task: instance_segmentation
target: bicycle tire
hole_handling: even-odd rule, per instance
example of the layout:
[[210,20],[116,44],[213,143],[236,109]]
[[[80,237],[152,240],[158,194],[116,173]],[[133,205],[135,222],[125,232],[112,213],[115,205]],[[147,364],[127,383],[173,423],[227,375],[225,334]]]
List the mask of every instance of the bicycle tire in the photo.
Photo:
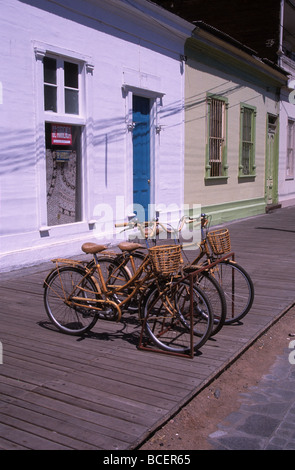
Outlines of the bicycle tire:
[[230,260],[223,260],[210,270],[211,273],[219,283],[224,292],[227,304],[227,315],[224,324],[229,325],[241,321],[251,309],[254,299],[254,285],[250,276],[245,269],[234,261]]
[[190,302],[190,286],[188,282],[180,281],[171,285],[170,289],[161,289],[156,285],[150,289],[143,300],[140,312],[141,318],[145,323],[145,331],[147,335],[154,344],[161,349],[172,353],[181,354],[188,353],[192,346],[194,351],[201,348],[210,336],[213,323],[213,316],[209,300],[203,292],[196,286],[193,287],[193,335],[191,335]]
[[[203,271],[199,273],[195,279],[195,282],[207,296],[209,300],[211,305],[214,318],[211,336],[216,335],[220,331],[223,326],[226,319],[227,311],[227,305],[225,296],[223,291],[220,285],[212,275],[207,271]],[[136,267],[145,257],[144,253],[138,251],[134,251],[132,255],[136,261]],[[188,268],[187,272],[191,271],[191,268]]]
[[[203,271],[199,273],[195,279],[195,282],[207,296],[210,302],[212,308],[212,312],[214,317],[212,330],[211,335],[212,336],[216,335],[222,328],[225,322],[227,313],[227,305],[225,296],[223,291],[220,285],[211,274],[207,271]],[[145,257],[144,253],[140,251],[135,251],[131,253],[135,261],[135,265],[138,266],[142,262]],[[189,267],[188,271],[192,270]]]
[[62,332],[71,335],[82,335],[91,329],[97,321],[97,316],[95,311],[90,309],[72,305],[67,300],[77,285],[81,284],[81,289],[77,289],[74,295],[78,297],[81,296],[82,301],[87,303],[87,291],[94,292],[89,298],[98,298],[95,282],[88,276],[85,277],[86,271],[82,268],[67,266],[63,266],[52,271],[47,277],[44,284],[44,303],[46,312],[51,322]]
[[224,325],[227,317],[227,304],[225,295],[223,290],[220,285],[214,277],[208,271],[203,271],[196,276],[195,282],[207,296],[210,302],[214,319],[213,320],[213,324],[211,336],[215,335],[220,331]]

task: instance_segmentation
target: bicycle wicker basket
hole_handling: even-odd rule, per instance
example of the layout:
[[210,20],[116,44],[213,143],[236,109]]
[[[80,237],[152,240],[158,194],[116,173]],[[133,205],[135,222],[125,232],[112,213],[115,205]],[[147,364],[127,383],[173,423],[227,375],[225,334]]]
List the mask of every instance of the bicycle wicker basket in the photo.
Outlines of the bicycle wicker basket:
[[212,231],[207,234],[207,238],[212,250],[214,254],[219,255],[230,252],[231,250],[231,244],[229,230],[227,229],[220,229],[218,230]]
[[157,274],[166,275],[172,274],[178,272],[181,260],[181,249],[180,245],[163,245],[149,248],[149,255],[153,269]]

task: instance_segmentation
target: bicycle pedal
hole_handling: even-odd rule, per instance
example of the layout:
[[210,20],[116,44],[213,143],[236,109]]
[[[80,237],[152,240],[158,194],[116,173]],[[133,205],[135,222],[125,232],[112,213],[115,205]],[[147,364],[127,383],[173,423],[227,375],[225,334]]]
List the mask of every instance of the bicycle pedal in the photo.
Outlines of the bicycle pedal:
[[81,307],[76,307],[76,309],[75,310],[85,318],[90,317],[94,317],[95,313],[95,311],[91,311],[90,309]]
[[101,311],[95,314],[97,315],[99,319],[110,320],[112,321],[117,320],[118,316],[118,315],[117,311],[112,310],[114,309],[108,308],[108,309]]

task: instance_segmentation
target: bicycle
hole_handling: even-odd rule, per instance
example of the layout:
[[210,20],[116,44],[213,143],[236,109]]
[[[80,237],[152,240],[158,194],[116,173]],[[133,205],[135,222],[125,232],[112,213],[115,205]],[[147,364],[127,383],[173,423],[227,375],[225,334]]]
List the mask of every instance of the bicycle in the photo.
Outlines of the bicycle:
[[[202,213],[200,219],[184,216],[180,219],[177,229],[166,227],[156,219],[151,223],[144,223],[153,227],[147,238],[154,238],[155,232],[160,229],[174,235],[174,241],[182,246],[183,250],[182,253],[185,258],[185,248],[192,244],[181,244],[179,236],[185,224],[199,223],[201,228],[201,240],[197,245],[199,253],[192,262],[183,263],[182,272],[184,276],[194,273],[195,282],[199,285],[209,298],[213,309],[214,319],[214,323],[211,335],[216,334],[225,325],[236,323],[241,321],[251,309],[254,299],[255,292],[253,283],[251,278],[247,271],[234,260],[234,255],[231,251],[231,244],[229,231],[226,227],[209,232],[210,222],[210,217]],[[135,251],[132,256],[139,264],[143,256],[141,252]],[[139,226],[142,235],[145,235],[141,226]],[[130,226],[131,222],[124,224]]]
[[[146,254],[142,251],[146,248],[139,243],[125,242],[121,242],[118,246],[121,251],[120,253],[111,253],[103,254],[99,259],[99,263],[103,266],[104,276],[108,279],[108,283],[119,285],[125,283],[128,277],[131,278],[144,261]],[[222,327],[226,318],[226,300],[223,291],[218,283],[208,270],[202,269],[194,279],[196,285],[204,291],[208,298],[211,304],[214,318],[211,336],[214,336]],[[154,240],[155,244],[160,233],[164,232],[175,235],[176,231],[171,226],[165,225],[157,219],[149,222],[139,222],[134,218],[127,222],[116,224],[116,228],[121,228],[128,230],[136,228],[139,232],[140,238],[145,240],[147,250],[150,246],[150,240]],[[124,305],[130,311],[138,311],[139,300],[133,297],[132,302]],[[188,274],[189,270],[184,271],[182,267],[179,274],[183,276]]]
[[[225,294],[227,309],[226,307],[227,314],[224,323],[226,325],[232,324],[241,321],[251,309],[254,299],[254,285],[250,276],[246,270],[233,259],[233,253],[231,253],[231,242],[228,228],[223,228],[209,231],[210,223],[209,215],[201,214],[201,241],[198,245],[199,249],[199,253],[193,261],[187,264],[185,270],[194,272],[201,268],[208,267],[209,272],[217,280]],[[191,223],[193,219],[189,217],[184,217],[181,226],[185,223]],[[205,261],[201,262],[204,257]]]
[[[212,309],[209,301],[205,294],[196,286],[192,286],[178,275],[181,251],[179,246],[166,246],[150,248],[143,262],[134,275],[120,285],[117,285],[104,276],[97,254],[108,251],[106,246],[92,243],[86,243],[81,247],[84,253],[93,255],[93,263],[82,265],[80,261],[55,259],[56,266],[48,275],[44,282],[44,302],[47,315],[53,324],[62,332],[73,335],[83,335],[94,327],[99,317],[99,313],[103,312],[110,319],[120,321],[123,307],[140,292],[140,304],[139,319],[148,338],[162,350],[176,354],[192,354],[204,344],[210,335],[213,323]],[[119,269],[113,265],[112,278],[117,274],[121,276],[124,271],[123,265]]]

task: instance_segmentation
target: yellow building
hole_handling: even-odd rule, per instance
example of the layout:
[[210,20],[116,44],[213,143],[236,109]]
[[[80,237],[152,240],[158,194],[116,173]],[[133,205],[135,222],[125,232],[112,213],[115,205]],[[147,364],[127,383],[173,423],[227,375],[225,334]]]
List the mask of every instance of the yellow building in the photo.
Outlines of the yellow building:
[[186,42],[185,99],[185,157],[184,202],[190,205],[201,204],[202,211],[212,215],[214,224],[265,212],[266,208],[275,206],[278,201],[278,175],[279,89],[286,84],[287,77],[280,68],[256,57],[254,51],[214,28],[199,21],[191,38]]

